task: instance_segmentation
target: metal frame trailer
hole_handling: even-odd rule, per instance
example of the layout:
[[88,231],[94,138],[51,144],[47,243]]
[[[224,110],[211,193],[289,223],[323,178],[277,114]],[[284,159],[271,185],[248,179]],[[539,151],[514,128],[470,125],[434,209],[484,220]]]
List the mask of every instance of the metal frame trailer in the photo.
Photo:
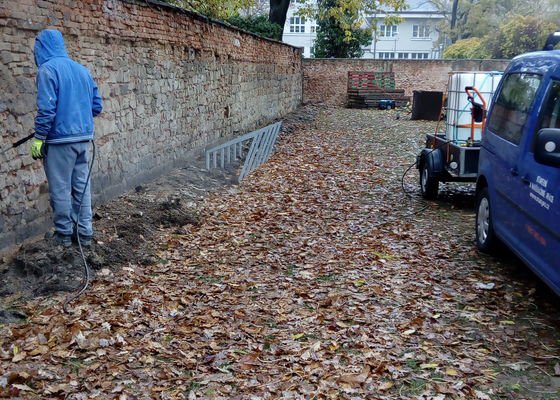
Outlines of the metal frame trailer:
[[426,134],[426,146],[417,157],[417,167],[419,171],[420,188],[422,196],[427,199],[434,199],[438,196],[440,182],[476,182],[478,169],[478,163],[480,151],[480,144],[475,142],[469,145],[461,145],[448,140],[444,134]]
[[[471,107],[471,124],[459,125],[460,128],[470,128],[470,136],[467,140],[461,141],[450,140],[445,134],[426,134],[426,147],[417,155],[416,166],[419,171],[419,181],[422,196],[427,199],[433,199],[437,198],[440,182],[477,182],[478,164],[480,152],[480,140],[475,140],[475,128],[483,131],[486,117],[487,104],[482,95],[475,87],[469,86],[464,88]],[[483,103],[475,101],[475,93]]]

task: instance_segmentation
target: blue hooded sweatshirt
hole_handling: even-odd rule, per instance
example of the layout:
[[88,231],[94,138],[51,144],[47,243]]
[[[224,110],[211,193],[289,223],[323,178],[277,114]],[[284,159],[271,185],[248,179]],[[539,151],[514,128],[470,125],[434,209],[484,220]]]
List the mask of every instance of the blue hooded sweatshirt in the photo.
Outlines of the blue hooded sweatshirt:
[[37,84],[37,106],[38,110],[35,122],[35,138],[44,140],[49,144],[72,143],[93,140],[94,127],[93,120],[102,110],[102,101],[96,85],[89,72],[85,67],[69,58],[66,51],[62,34],[56,30],[42,30],[37,37],[34,49],[35,61],[38,67]]

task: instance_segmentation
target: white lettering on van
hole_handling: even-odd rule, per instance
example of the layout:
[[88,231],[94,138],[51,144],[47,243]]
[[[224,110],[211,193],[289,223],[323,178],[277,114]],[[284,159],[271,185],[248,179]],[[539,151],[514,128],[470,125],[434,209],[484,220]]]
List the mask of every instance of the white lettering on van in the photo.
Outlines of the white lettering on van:
[[530,186],[531,189],[538,194],[543,197],[545,197],[546,193],[546,190],[542,187],[537,184],[531,183]]
[[530,193],[530,198],[531,198],[537,202],[541,207],[543,207],[548,210],[550,209],[550,204],[549,204],[543,199],[539,197],[533,193]]
[[550,209],[550,207],[554,202],[554,195],[550,193],[546,190],[548,184],[548,180],[538,175],[535,182],[530,182],[530,190],[531,188],[530,198],[537,202],[540,206],[548,210]]
[[536,183],[546,188],[548,184],[548,180],[544,178],[540,177],[542,176],[537,176],[536,181]]

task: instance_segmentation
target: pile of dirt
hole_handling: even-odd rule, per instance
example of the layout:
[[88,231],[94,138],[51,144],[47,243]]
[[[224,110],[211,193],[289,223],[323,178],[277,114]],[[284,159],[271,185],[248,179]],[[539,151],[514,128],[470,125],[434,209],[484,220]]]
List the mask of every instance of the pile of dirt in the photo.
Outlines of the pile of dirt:
[[[103,269],[113,270],[128,263],[145,265],[158,261],[151,241],[160,229],[174,228],[179,234],[184,226],[200,223],[196,205],[210,191],[230,185],[235,182],[235,171],[217,171],[210,173],[195,164],[175,171],[155,182],[137,187],[135,191],[122,196],[94,210],[95,239],[90,248],[84,248],[84,255],[90,268],[94,273]],[[0,277],[4,283],[0,289],[0,323],[5,323],[24,316],[20,314],[13,315],[15,306],[27,299],[63,291],[74,291],[81,287],[84,274],[84,264],[77,244],[65,249],[48,238],[35,243],[23,246],[6,264],[0,267]]]

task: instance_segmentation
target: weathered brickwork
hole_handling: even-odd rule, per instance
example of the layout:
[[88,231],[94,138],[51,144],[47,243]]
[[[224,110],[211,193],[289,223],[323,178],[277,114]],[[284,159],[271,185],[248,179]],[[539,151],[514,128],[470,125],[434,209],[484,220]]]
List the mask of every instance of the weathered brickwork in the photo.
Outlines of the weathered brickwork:
[[[0,150],[32,131],[35,111],[35,68],[32,51],[35,37],[39,30],[50,27],[58,28],[64,34],[70,56],[88,67],[97,81],[104,101],[104,112],[96,121],[97,157],[93,172],[93,186],[97,204],[185,162],[189,154],[223,137],[252,130],[294,110],[302,101],[301,50],[255,36],[171,7],[161,7],[153,2],[126,0],[0,0]],[[46,183],[41,161],[34,162],[28,154],[28,145],[0,156],[0,250],[42,232],[49,226],[50,216]]]
[[305,59],[303,63],[304,73],[304,103],[318,103],[323,102],[327,104],[340,105],[346,104],[347,80],[349,71],[393,71],[395,76],[395,84],[396,88],[405,90],[405,95],[412,96],[412,90],[445,91],[447,87],[448,73],[452,71],[484,71],[503,70],[507,65],[507,61],[503,60],[408,60],[352,60],[330,59]]

